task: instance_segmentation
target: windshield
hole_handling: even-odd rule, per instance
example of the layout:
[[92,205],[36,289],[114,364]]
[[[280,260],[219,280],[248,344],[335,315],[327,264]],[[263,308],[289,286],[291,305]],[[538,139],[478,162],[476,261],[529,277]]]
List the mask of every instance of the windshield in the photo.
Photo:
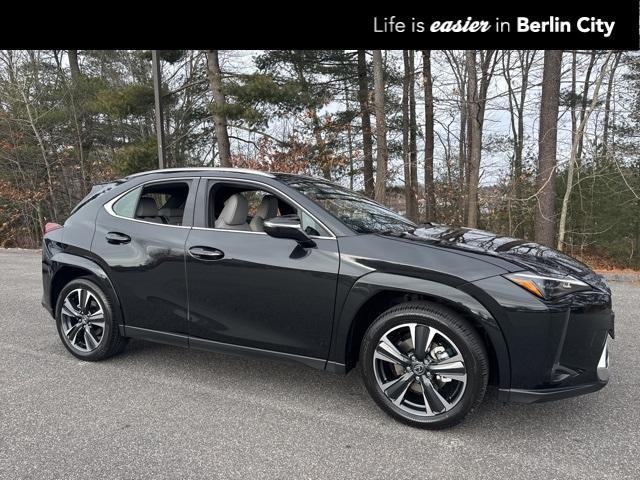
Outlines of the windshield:
[[321,180],[290,175],[279,175],[279,179],[304,195],[330,213],[357,233],[400,233],[413,229],[417,226],[405,218],[368,198],[353,191],[332,183]]

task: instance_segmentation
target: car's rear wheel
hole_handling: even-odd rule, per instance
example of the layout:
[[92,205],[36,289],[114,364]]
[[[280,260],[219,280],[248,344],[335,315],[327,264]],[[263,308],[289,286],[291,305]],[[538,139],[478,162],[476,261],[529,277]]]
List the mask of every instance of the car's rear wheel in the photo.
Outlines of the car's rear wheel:
[[398,420],[416,427],[436,429],[449,427],[461,421],[483,399],[488,379],[488,360],[482,339],[472,326],[454,312],[435,304],[420,301],[402,304],[389,309],[377,318],[365,333],[360,350],[360,361],[366,386],[372,397],[382,409]]
[[122,351],[126,344],[127,339],[121,336],[118,330],[116,312],[108,295],[102,288],[92,281],[85,278],[78,278],[68,283],[62,290],[58,298],[56,309],[56,324],[59,335],[64,345],[73,355],[84,360],[93,361],[102,360]]

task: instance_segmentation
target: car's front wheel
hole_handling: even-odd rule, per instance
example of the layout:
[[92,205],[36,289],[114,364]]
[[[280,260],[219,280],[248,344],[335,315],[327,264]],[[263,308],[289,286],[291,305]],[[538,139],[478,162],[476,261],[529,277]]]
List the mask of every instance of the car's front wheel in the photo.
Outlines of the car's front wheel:
[[64,345],[73,355],[84,360],[93,361],[101,360],[120,352],[126,345],[127,339],[121,336],[118,330],[115,312],[111,299],[103,289],[95,283],[85,278],[78,278],[67,284],[60,293],[56,306],[56,324],[59,335]]
[[374,321],[365,334],[360,351],[360,361],[366,386],[369,392],[378,405],[393,417],[412,426],[434,429],[446,428],[459,422],[483,399],[488,379],[488,362],[485,347],[477,331],[467,322],[455,313],[439,305],[421,301],[416,301],[395,306],[385,312]]

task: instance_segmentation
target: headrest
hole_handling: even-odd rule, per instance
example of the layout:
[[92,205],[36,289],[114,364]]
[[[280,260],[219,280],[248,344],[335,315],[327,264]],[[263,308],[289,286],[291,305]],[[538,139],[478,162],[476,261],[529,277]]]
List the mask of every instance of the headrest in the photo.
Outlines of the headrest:
[[225,202],[224,207],[219,218],[221,218],[226,225],[238,225],[245,224],[248,211],[248,203],[245,197],[240,194],[231,195]]
[[269,219],[277,216],[278,210],[278,202],[277,198],[271,195],[265,195],[262,200],[256,212],[255,216],[264,219]]
[[184,212],[184,210],[179,208],[169,208],[163,207],[158,210],[158,215],[164,217],[182,217]]
[[161,206],[160,209],[183,209],[187,198],[179,195],[171,195],[164,205]]
[[156,202],[153,198],[149,197],[141,197],[139,201],[138,206],[136,212],[136,216],[141,217],[154,217],[158,215],[158,210]]

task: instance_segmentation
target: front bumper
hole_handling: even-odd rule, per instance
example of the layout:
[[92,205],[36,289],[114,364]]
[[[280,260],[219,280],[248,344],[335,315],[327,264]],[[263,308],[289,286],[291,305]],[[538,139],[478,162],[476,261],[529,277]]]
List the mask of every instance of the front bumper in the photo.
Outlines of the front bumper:
[[506,279],[493,277],[474,283],[500,305],[494,311],[509,351],[510,363],[510,384],[499,384],[499,400],[530,403],[564,398],[596,391],[604,387],[609,380],[608,363],[608,338],[614,336],[614,316],[611,306],[611,295],[606,288],[573,294],[552,303],[540,300],[519,287],[511,288]]
[[577,396],[597,391],[603,388],[607,383],[606,381],[569,387],[552,388],[536,390],[514,389],[499,389],[498,399],[503,402],[528,403],[537,403],[558,400]]
[[537,403],[558,400],[594,392],[599,390],[608,384],[609,376],[609,361],[608,340],[602,351],[596,370],[598,381],[590,383],[576,385],[565,387],[560,387],[540,389],[499,389],[498,394],[499,400],[505,402],[528,403]]

